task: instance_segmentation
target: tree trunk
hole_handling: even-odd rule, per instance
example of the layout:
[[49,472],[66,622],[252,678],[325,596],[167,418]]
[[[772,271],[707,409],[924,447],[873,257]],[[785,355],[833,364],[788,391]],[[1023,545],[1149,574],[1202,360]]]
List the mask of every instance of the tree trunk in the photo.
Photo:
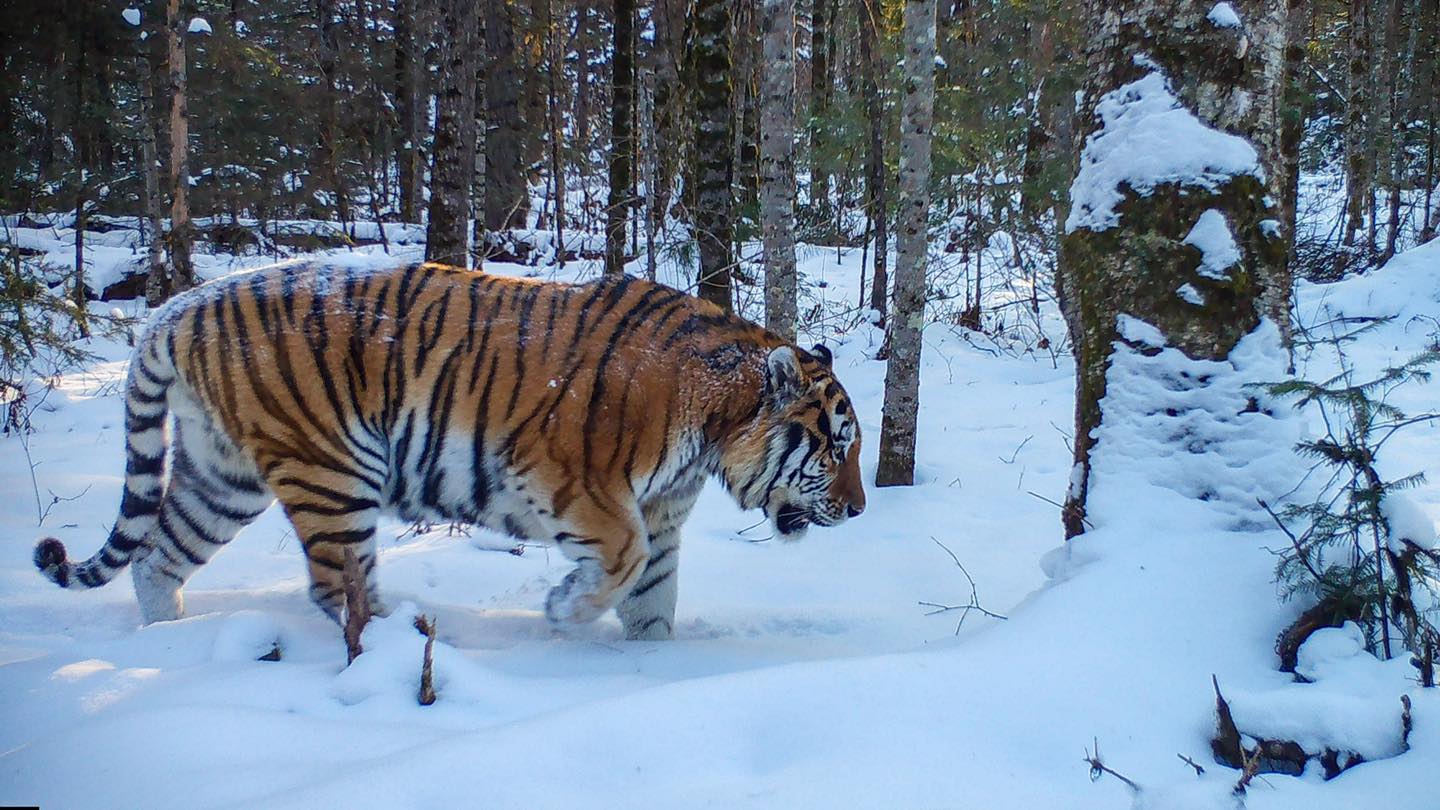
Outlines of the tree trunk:
[[425,258],[429,261],[465,266],[469,259],[468,244],[472,183],[475,158],[475,61],[479,0],[443,0],[441,55],[442,72],[434,135],[429,217]]
[[819,226],[823,232],[830,222],[830,180],[827,160],[829,148],[826,127],[832,94],[833,76],[829,56],[832,51],[830,27],[833,21],[835,0],[813,0],[811,17],[810,78],[810,165],[809,204],[811,224]]
[[560,117],[558,81],[564,62],[561,51],[561,39],[559,27],[554,16],[554,0],[546,0],[546,44],[548,67],[547,125],[553,190],[555,194],[554,221],[556,263],[562,270],[565,265],[564,229],[565,225],[567,188],[564,164],[562,157],[562,133]]
[[935,89],[936,0],[905,0],[903,29],[904,67],[901,109],[899,212],[893,313],[888,334],[890,350],[887,362],[879,457],[876,476],[876,486],[911,485],[914,481],[922,332],[926,291],[927,241],[930,200],[930,157]]
[[1396,254],[1401,218],[1401,192],[1404,185],[1405,161],[1405,145],[1409,119],[1408,110],[1402,109],[1401,100],[1409,94],[1407,85],[1413,86],[1413,55],[1418,33],[1418,21],[1412,19],[1408,35],[1402,44],[1400,33],[1403,9],[1401,0],[1389,0],[1386,21],[1385,60],[1389,66],[1381,71],[1381,77],[1387,86],[1386,129],[1380,134],[1385,142],[1385,186],[1387,193],[1387,225],[1385,241],[1378,263],[1385,264]]
[[319,0],[316,4],[316,23],[319,34],[318,47],[320,77],[324,88],[324,100],[321,110],[319,133],[321,169],[335,199],[337,214],[343,226],[353,221],[347,185],[341,177],[340,162],[341,137],[339,131],[338,41],[335,0]]
[[609,194],[606,211],[606,240],[604,274],[608,276],[623,276],[626,257],[626,237],[632,198],[632,108],[634,104],[635,68],[633,32],[635,11],[634,0],[614,0],[613,37],[611,119],[611,135],[609,159]]
[[796,193],[794,128],[795,0],[762,0],[761,21],[764,69],[762,73],[760,136],[760,210],[764,242],[766,328],[790,341],[796,340],[797,290],[794,226]]
[[522,80],[519,67],[510,0],[483,0],[486,17],[484,34],[486,54],[489,60],[484,83],[486,103],[484,224],[487,230],[498,231],[524,226],[528,212],[528,191],[526,181],[524,149],[525,130],[520,107]]
[[[1192,358],[1221,360],[1267,317],[1282,325],[1289,317],[1287,245],[1266,197],[1276,197],[1281,173],[1279,112],[1283,81],[1284,10],[1270,0],[1235,0],[1232,5],[1243,22],[1237,27],[1221,27],[1206,19],[1212,5],[1185,0],[1092,0],[1085,89],[1077,118],[1083,150],[1060,256],[1059,274],[1078,314],[1075,466],[1062,515],[1067,538],[1085,531],[1091,456],[1108,384],[1106,373],[1124,315],[1156,327],[1166,343]],[[1107,154],[1105,137],[1125,137],[1124,129],[1146,114],[1131,109],[1142,91],[1158,102],[1162,86],[1193,119],[1189,131],[1206,128],[1221,146],[1205,157],[1212,166],[1232,165],[1201,180],[1176,180],[1163,172],[1107,186],[1101,179],[1134,171],[1126,154]],[[1202,222],[1221,229],[1239,258],[1224,267],[1203,267]],[[1096,112],[1103,99],[1113,122],[1103,126]],[[1232,157],[1247,153],[1253,147],[1253,164]]]
[[1287,0],[1287,16],[1285,28],[1284,73],[1285,79],[1280,116],[1281,123],[1279,151],[1282,163],[1282,189],[1279,197],[1283,232],[1292,242],[1291,259],[1293,259],[1293,242],[1297,224],[1298,189],[1300,170],[1300,144],[1303,138],[1308,96],[1304,74],[1305,54],[1309,34],[1311,9],[1309,0]]
[[418,222],[420,205],[423,200],[423,171],[422,146],[426,95],[422,93],[424,61],[418,44],[420,40],[417,9],[418,0],[397,0],[394,18],[395,42],[395,78],[399,135],[395,157],[398,175],[401,219],[406,222]]
[[731,53],[731,0],[697,0],[694,21],[693,68],[695,109],[696,201],[693,217],[699,249],[698,295],[728,312],[732,311],[731,286],[733,219],[732,173],[733,169]]
[[188,191],[190,179],[188,168],[188,116],[186,98],[186,82],[187,58],[184,40],[188,23],[181,11],[180,0],[167,0],[167,14],[169,79],[171,99],[170,114],[170,173],[172,200],[171,205],[171,228],[168,240],[171,269],[170,276],[172,293],[189,289],[197,283],[191,259],[192,229],[188,200]]
[[1369,0],[1351,0],[1348,43],[1348,97],[1346,103],[1346,120],[1343,132],[1346,164],[1346,217],[1343,244],[1352,247],[1356,242],[1356,235],[1364,225],[1365,213],[1370,192],[1370,167],[1366,159],[1369,143],[1367,84],[1369,80],[1370,43]]
[[[653,104],[655,123],[653,135],[655,148],[656,170],[659,181],[656,185],[651,228],[657,230],[664,226],[670,208],[672,188],[684,149],[685,94],[682,89],[680,70],[682,44],[678,29],[683,27],[685,3],[678,0],[655,0],[654,13],[655,38],[653,47],[655,82]],[[675,10],[677,6],[681,8],[678,17]]]
[[144,211],[149,232],[148,255],[148,272],[145,288],[146,303],[152,307],[157,306],[169,296],[170,285],[162,247],[162,207],[154,115],[153,67],[146,55],[149,51],[142,45],[142,50],[136,57],[136,74],[139,80],[141,160],[144,189]]
[[872,224],[874,261],[869,306],[879,316],[873,323],[884,330],[888,306],[888,206],[884,157],[884,136],[886,120],[880,96],[877,75],[882,69],[876,54],[881,11],[877,0],[858,0],[861,85],[869,127],[866,180],[867,192],[867,218]]

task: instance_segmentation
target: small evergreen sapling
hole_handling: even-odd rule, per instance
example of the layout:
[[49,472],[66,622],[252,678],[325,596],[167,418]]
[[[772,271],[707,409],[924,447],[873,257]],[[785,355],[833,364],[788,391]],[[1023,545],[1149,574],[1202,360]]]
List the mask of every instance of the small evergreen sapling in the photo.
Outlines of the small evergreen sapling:
[[1288,505],[1274,516],[1291,540],[1291,547],[1280,552],[1276,575],[1288,598],[1301,595],[1315,604],[1276,640],[1283,668],[1293,669],[1296,651],[1312,630],[1354,620],[1364,631],[1370,651],[1392,658],[1392,629],[1399,629],[1402,643],[1422,661],[1431,661],[1439,639],[1432,606],[1440,604],[1434,591],[1440,583],[1440,552],[1432,548],[1434,537],[1404,538],[1392,530],[1388,497],[1424,482],[1421,473],[1386,480],[1377,469],[1377,458],[1387,443],[1406,427],[1440,417],[1436,412],[1409,416],[1388,401],[1399,386],[1430,381],[1431,367],[1440,362],[1440,351],[1427,351],[1358,383],[1341,345],[1365,329],[1327,340],[1340,359],[1341,372],[1321,382],[1294,379],[1265,386],[1272,395],[1293,399],[1296,408],[1316,407],[1326,429],[1323,436],[1297,444],[1297,453],[1316,461],[1310,473],[1327,469],[1329,476],[1314,502]]

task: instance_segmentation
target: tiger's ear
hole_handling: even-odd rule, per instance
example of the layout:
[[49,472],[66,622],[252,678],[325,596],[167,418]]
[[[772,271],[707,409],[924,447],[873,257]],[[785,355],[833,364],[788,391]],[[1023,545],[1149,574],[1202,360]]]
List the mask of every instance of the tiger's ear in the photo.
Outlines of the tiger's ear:
[[814,345],[810,351],[823,365],[829,368],[833,365],[833,355],[830,349],[822,343],[818,343]]
[[767,391],[773,400],[780,405],[784,405],[798,397],[802,392],[804,378],[798,355],[791,346],[781,346],[772,350],[767,357],[767,375],[766,379]]

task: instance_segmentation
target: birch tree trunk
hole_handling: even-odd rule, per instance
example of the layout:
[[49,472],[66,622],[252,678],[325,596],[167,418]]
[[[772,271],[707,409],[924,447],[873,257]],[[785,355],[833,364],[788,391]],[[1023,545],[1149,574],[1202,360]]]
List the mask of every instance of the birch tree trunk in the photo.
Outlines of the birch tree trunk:
[[468,245],[476,135],[475,94],[475,66],[479,0],[444,0],[441,31],[441,61],[442,71],[434,135],[426,260],[467,267],[469,258]]
[[913,485],[919,396],[919,377],[926,285],[927,232],[930,197],[930,156],[935,88],[936,0],[905,0],[902,43],[904,55],[900,144],[899,211],[893,312],[888,333],[890,348],[886,371],[884,401],[876,486]]
[[766,327],[790,341],[796,340],[797,292],[794,215],[796,193],[794,128],[795,0],[762,0],[761,19],[763,58],[760,133],[760,214],[762,222],[765,266]]
[[171,225],[168,242],[171,265],[171,293],[179,292],[195,286],[196,280],[191,258],[192,228],[188,200],[190,178],[188,168],[188,117],[186,97],[186,80],[187,58],[184,37],[188,23],[181,11],[180,0],[167,0],[168,73],[171,98],[170,115],[170,141]]
[[[1232,0],[1240,23],[1226,26],[1211,20],[1209,0],[1091,0],[1089,20],[1094,24],[1086,48],[1088,73],[1076,122],[1082,153],[1058,269],[1078,315],[1075,465],[1062,515],[1067,538],[1085,531],[1091,457],[1108,383],[1106,372],[1118,339],[1120,316],[1131,316],[1157,329],[1166,344],[1195,359],[1222,360],[1267,317],[1283,328],[1289,317],[1288,245],[1279,223],[1278,186],[1282,185],[1279,114],[1283,83],[1285,10],[1272,0]],[[1149,112],[1116,112],[1145,94],[1156,105],[1162,88],[1193,121],[1184,128],[1187,149],[1205,148],[1193,158],[1209,167],[1232,166],[1197,179],[1195,172],[1130,179],[1131,155],[1107,153],[1103,137],[1121,137]],[[1109,119],[1098,116],[1103,98]],[[1208,223],[1210,238],[1197,237]],[[1184,117],[1171,111],[1167,123]]]
[[606,238],[604,275],[619,276],[624,272],[627,229],[632,198],[631,186],[633,170],[632,159],[632,108],[634,104],[635,80],[634,28],[635,7],[634,0],[614,0],[611,112],[611,136],[609,160],[609,194],[606,211]]
[[693,218],[699,250],[698,296],[732,312],[730,275],[732,266],[731,247],[734,231],[732,181],[733,166],[731,52],[730,36],[732,0],[697,0],[694,18],[693,66],[695,109],[696,202]]

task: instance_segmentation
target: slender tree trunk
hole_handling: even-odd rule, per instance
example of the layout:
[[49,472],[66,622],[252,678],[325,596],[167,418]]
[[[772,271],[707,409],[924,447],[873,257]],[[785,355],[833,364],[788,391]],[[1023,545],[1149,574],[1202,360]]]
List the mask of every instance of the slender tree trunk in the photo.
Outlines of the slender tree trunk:
[[633,45],[633,32],[635,11],[634,0],[614,0],[613,34],[611,120],[611,137],[609,159],[609,194],[606,211],[606,247],[604,273],[608,276],[624,275],[627,228],[632,199],[632,108],[634,104],[635,64]]
[[884,156],[886,119],[880,96],[877,75],[882,69],[876,52],[882,11],[877,0],[858,0],[861,85],[869,127],[866,180],[867,192],[867,215],[873,235],[874,264],[869,301],[870,309],[879,315],[874,324],[884,330],[888,308],[888,205]]
[[525,173],[526,163],[524,152],[525,129],[520,106],[522,79],[516,45],[511,0],[482,0],[486,16],[484,36],[488,66],[485,72],[486,127],[484,157],[485,165],[484,225],[490,232],[525,226],[528,211],[528,192]]
[[760,136],[760,193],[765,265],[766,328],[790,341],[796,340],[797,290],[794,226],[795,222],[795,80],[795,0],[763,0],[760,23],[765,67],[762,73]]
[[653,103],[655,122],[653,134],[657,178],[651,228],[657,231],[665,226],[671,203],[672,185],[680,165],[686,139],[683,134],[686,103],[679,68],[681,60],[677,28],[683,25],[683,9],[677,21],[674,7],[686,5],[678,0],[655,0],[654,11],[655,41],[653,47],[655,81]]
[[565,225],[567,188],[564,163],[562,159],[562,133],[560,121],[558,81],[564,67],[560,43],[561,39],[559,27],[554,19],[554,0],[546,0],[546,43],[548,66],[547,124],[552,180],[555,196],[555,257],[559,268],[563,269],[565,265],[564,229]]
[[319,0],[316,4],[316,22],[319,35],[318,43],[319,69],[325,89],[320,119],[319,140],[323,172],[336,202],[336,209],[342,225],[348,226],[353,220],[347,185],[341,177],[339,165],[341,144],[339,129],[338,42],[335,0]]
[[1369,8],[1371,0],[1351,0],[1348,42],[1348,93],[1344,134],[1346,169],[1346,218],[1343,245],[1355,246],[1357,234],[1364,225],[1366,207],[1370,192],[1370,167],[1366,160],[1369,143],[1367,84],[1369,80],[1370,38]]
[[731,282],[734,203],[732,191],[733,154],[732,127],[731,0],[697,0],[694,21],[693,67],[695,108],[696,201],[693,217],[699,249],[698,295],[728,312],[732,311]]
[[899,203],[894,306],[888,334],[890,347],[886,370],[885,391],[876,486],[912,485],[914,481],[922,335],[926,287],[928,218],[930,203],[930,157],[935,89],[936,0],[905,0],[903,29],[904,67],[901,108]]
[[423,198],[423,167],[422,150],[425,94],[421,93],[424,61],[419,48],[417,0],[397,0],[394,18],[395,42],[395,78],[399,132],[395,157],[398,177],[401,219],[406,222],[418,222],[420,206]]
[[136,74],[139,81],[141,161],[141,170],[144,186],[144,209],[150,237],[148,245],[148,272],[145,289],[146,303],[153,307],[163,302],[169,295],[170,282],[164,260],[159,167],[154,115],[153,66],[146,55],[150,51],[142,44],[142,50],[136,56]]
[[1401,105],[1402,98],[1407,97],[1413,84],[1413,57],[1419,29],[1418,21],[1413,19],[1408,27],[1409,33],[1402,44],[1400,33],[1404,11],[1401,0],[1389,0],[1386,23],[1386,58],[1390,66],[1380,74],[1388,85],[1387,100],[1387,114],[1388,126],[1382,135],[1386,142],[1387,159],[1386,163],[1387,223],[1385,242],[1379,261],[1383,264],[1395,255],[1399,236],[1401,213],[1401,192],[1405,182],[1405,145],[1410,115]]
[[[1211,4],[1178,0],[1091,0],[1086,19],[1092,23],[1087,50],[1088,74],[1077,119],[1084,153],[1072,192],[1077,194],[1062,243],[1059,272],[1078,312],[1075,465],[1062,515],[1067,538],[1085,532],[1093,445],[1102,421],[1101,403],[1108,390],[1107,370],[1120,333],[1121,316],[1131,316],[1155,328],[1167,343],[1194,359],[1222,360],[1268,316],[1279,325],[1289,318],[1287,243],[1275,227],[1276,209],[1269,203],[1281,174],[1279,113],[1283,91],[1284,9],[1272,0],[1232,0],[1243,26],[1222,28],[1206,19]],[[1202,183],[1161,179],[1144,195],[1128,183],[1104,190],[1122,195],[1119,204],[1097,202],[1094,184],[1109,174],[1093,165],[1106,159],[1100,140],[1107,132],[1095,111],[1104,97],[1110,105],[1129,103],[1138,82],[1156,92],[1159,77],[1181,108],[1225,141],[1229,154],[1253,146],[1257,166]],[[1226,229],[1240,257],[1219,276],[1201,274],[1202,250],[1192,245],[1191,235],[1206,221]]]
[[184,38],[188,24],[182,12],[180,0],[167,0],[167,14],[169,78],[171,100],[170,113],[170,140],[171,226],[168,242],[171,265],[170,279],[172,293],[189,289],[197,283],[191,259],[192,229],[188,200],[188,192],[190,177],[188,167],[188,115],[186,99],[186,84],[187,58]]
[[426,260],[464,266],[469,260],[468,243],[472,185],[475,157],[475,66],[479,0],[443,0],[440,91],[434,135]]
[[[640,152],[644,166],[645,182],[644,189],[646,278],[651,281],[657,280],[657,246],[655,241],[660,221],[656,209],[659,180],[659,162],[656,143],[657,135],[657,122],[655,110],[655,73],[653,67],[642,70],[639,85],[642,127],[638,129],[640,133]],[[637,164],[637,174],[641,171]]]
[[833,5],[838,0],[812,0],[810,58],[810,168],[809,201],[810,215],[823,232],[830,221],[830,181],[827,159],[829,148],[826,129],[832,95],[833,76],[829,56],[831,52],[831,25],[834,16]]
[[1289,259],[1293,259],[1293,245],[1297,224],[1298,190],[1300,171],[1300,145],[1303,138],[1308,94],[1304,75],[1305,53],[1309,35],[1311,6],[1309,0],[1287,0],[1283,70],[1285,78],[1280,115],[1281,126],[1279,151],[1282,164],[1282,189],[1279,197],[1283,232],[1293,242]]

